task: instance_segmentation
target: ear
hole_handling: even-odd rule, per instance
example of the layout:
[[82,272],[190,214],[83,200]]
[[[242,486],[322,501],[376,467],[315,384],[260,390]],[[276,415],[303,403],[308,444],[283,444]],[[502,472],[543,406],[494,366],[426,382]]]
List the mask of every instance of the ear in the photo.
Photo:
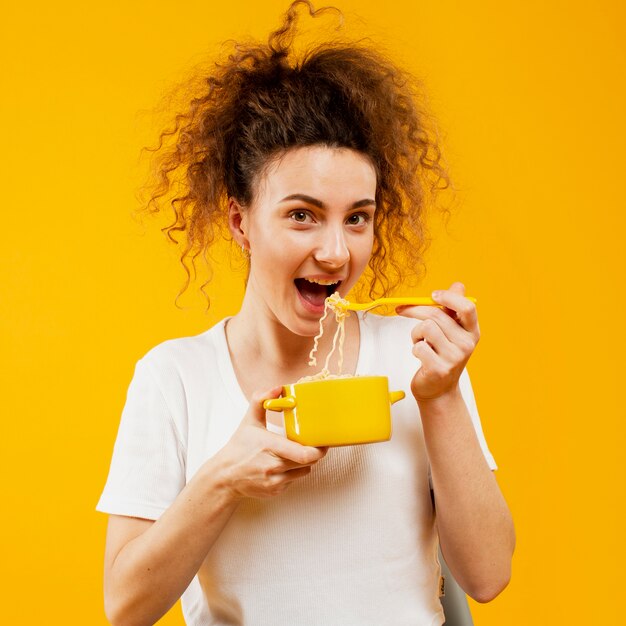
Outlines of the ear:
[[242,246],[249,251],[249,242],[247,236],[247,224],[248,218],[247,213],[234,198],[230,197],[228,203],[228,221],[229,229],[234,239],[240,247]]

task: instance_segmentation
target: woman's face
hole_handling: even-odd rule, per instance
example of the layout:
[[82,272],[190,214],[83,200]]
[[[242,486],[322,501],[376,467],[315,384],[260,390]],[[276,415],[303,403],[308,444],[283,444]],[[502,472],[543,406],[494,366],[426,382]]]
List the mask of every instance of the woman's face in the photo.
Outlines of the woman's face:
[[254,205],[241,213],[240,233],[250,253],[250,271],[247,289],[256,306],[296,334],[309,336],[317,334],[326,296],[336,289],[343,298],[355,284],[368,264],[374,240],[374,218],[377,176],[371,162],[365,155],[349,149],[313,146],[290,150],[278,161],[271,166],[260,182]]

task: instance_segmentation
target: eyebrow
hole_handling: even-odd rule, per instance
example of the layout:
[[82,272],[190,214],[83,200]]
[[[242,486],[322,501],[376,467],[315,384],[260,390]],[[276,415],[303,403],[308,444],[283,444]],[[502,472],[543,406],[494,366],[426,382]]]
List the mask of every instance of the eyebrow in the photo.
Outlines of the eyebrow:
[[[325,210],[327,207],[322,201],[307,195],[303,194],[294,194],[287,196],[278,202],[284,202],[290,200],[299,200],[313,205]],[[376,206],[376,202],[372,199],[367,198],[358,201],[353,204],[351,209],[355,209],[370,205]]]

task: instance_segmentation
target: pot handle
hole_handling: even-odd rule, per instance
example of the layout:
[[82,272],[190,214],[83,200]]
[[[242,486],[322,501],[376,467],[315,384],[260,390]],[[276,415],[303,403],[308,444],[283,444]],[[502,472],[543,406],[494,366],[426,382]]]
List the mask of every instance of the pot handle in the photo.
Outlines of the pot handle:
[[263,403],[263,408],[274,411],[282,411],[286,409],[294,409],[296,406],[296,398],[292,396],[279,397],[281,398],[271,399],[265,400]]
[[393,404],[398,401],[404,398],[405,398],[405,392],[403,391],[391,391],[393,392],[389,392],[389,399],[391,404]]

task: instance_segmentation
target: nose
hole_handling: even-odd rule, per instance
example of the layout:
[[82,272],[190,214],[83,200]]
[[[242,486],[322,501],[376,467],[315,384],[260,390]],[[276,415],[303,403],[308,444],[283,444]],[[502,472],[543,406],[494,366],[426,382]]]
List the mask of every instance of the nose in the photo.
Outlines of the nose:
[[319,263],[327,265],[333,268],[339,268],[345,265],[350,259],[350,253],[342,227],[329,227],[322,233],[321,239],[315,253],[315,258]]

